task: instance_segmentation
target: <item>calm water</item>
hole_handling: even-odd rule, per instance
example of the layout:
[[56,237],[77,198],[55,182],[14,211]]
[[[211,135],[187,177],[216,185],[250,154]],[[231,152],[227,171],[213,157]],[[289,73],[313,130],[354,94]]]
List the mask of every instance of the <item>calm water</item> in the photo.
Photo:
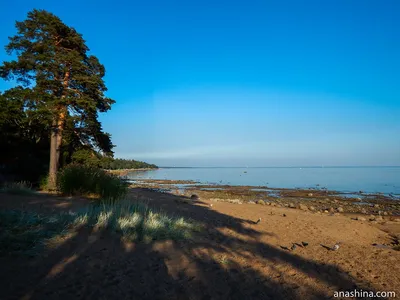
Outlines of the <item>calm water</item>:
[[157,170],[133,172],[127,176],[131,179],[157,179],[180,180],[193,180],[201,183],[214,184],[244,185],[255,186],[266,186],[280,188],[301,188],[324,187],[330,190],[334,190],[346,192],[354,192],[363,191],[369,193],[375,193],[379,192],[387,194],[393,194],[400,195],[400,167],[328,167],[322,168],[317,168],[162,168]]

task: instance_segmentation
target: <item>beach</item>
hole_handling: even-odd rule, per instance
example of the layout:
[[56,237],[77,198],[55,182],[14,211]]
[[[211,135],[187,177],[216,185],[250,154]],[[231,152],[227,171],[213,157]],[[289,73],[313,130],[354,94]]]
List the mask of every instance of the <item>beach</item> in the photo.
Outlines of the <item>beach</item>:
[[[0,262],[3,270],[0,275],[1,299],[192,299],[331,299],[336,291],[393,291],[400,295],[400,253],[399,249],[400,227],[397,202],[394,210],[386,210],[384,205],[372,206],[368,213],[348,212],[349,207],[340,200],[330,202],[326,207],[335,211],[321,212],[317,206],[318,200],[337,196],[321,196],[314,191],[297,191],[295,196],[288,194],[280,200],[260,202],[253,197],[254,203],[238,195],[216,196],[213,191],[190,190],[170,192],[156,188],[153,181],[145,186],[130,186],[129,201],[146,203],[151,207],[171,215],[185,217],[200,223],[203,229],[188,240],[179,241],[169,240],[132,243],[124,241],[116,234],[91,231],[83,229],[37,257],[19,257],[12,260],[3,257]],[[91,200],[86,199],[45,195],[30,197],[2,195],[1,209],[25,209],[42,213],[54,211],[76,211]],[[308,203],[307,209],[301,206],[300,198],[316,198]],[[285,198],[289,198],[294,205],[286,205]],[[382,215],[373,212],[379,209],[383,210]],[[338,250],[332,250],[335,244],[339,245]],[[316,210],[309,210],[314,204]],[[300,194],[307,192],[313,196]]]

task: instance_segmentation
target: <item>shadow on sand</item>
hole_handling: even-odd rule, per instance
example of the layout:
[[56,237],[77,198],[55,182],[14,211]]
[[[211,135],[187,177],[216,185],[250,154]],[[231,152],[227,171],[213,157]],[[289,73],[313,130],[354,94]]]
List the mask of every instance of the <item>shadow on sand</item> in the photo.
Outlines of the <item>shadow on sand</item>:
[[[333,291],[360,288],[360,283],[335,266],[305,259],[291,252],[261,242],[259,237],[273,234],[258,231],[253,220],[245,220],[222,214],[210,208],[200,201],[179,204],[175,201],[189,200],[185,197],[159,193],[145,189],[132,189],[130,196],[134,199],[147,202],[153,208],[160,209],[170,215],[188,217],[204,225],[205,229],[189,241],[154,241],[146,243],[133,243],[125,242],[119,237],[106,231],[93,232],[87,228],[82,228],[72,237],[56,248],[34,259],[20,258],[13,260],[1,258],[2,270],[0,277],[0,299],[209,299],[322,299],[333,298]],[[278,264],[290,265],[298,274],[316,281],[319,285],[311,285],[279,270]],[[252,262],[261,257],[266,264],[255,267]],[[267,267],[275,275],[267,276],[261,271]],[[321,286],[330,288],[325,290]]]

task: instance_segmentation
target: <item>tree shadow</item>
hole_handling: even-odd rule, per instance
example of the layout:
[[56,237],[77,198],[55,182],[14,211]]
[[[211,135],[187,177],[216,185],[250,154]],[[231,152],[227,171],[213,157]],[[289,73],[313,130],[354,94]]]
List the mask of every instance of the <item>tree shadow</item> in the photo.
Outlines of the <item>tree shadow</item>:
[[[143,236],[139,237],[140,242],[135,243],[123,240],[119,235],[108,230],[95,230],[83,227],[78,230],[74,236],[65,241],[56,248],[28,263],[26,259],[10,262],[3,259],[1,263],[6,266],[4,274],[0,276],[2,299],[325,299],[333,297],[333,291],[344,291],[360,288],[360,282],[336,266],[305,259],[295,253],[274,247],[260,241],[261,236],[273,237],[272,233],[257,230],[253,220],[246,220],[223,214],[209,208],[204,202],[198,201],[188,202],[189,198],[142,189],[133,189],[131,193],[132,201],[145,201],[154,209],[161,210],[170,216],[184,216],[204,225],[204,230],[196,234],[189,240],[152,240],[145,243]],[[226,234],[227,230],[235,234]]]

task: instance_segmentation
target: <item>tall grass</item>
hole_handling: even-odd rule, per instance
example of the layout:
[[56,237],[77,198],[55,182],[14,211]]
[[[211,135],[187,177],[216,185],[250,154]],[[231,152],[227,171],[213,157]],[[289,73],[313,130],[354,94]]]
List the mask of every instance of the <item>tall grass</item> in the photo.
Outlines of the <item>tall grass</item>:
[[99,168],[75,164],[71,164],[62,169],[58,174],[57,179],[57,187],[60,192],[67,195],[95,195],[104,200],[112,202],[120,199],[126,195],[127,191],[127,183],[114,175],[110,174]]
[[36,192],[32,189],[32,185],[27,182],[23,181],[19,182],[13,182],[5,183],[3,187],[0,190],[2,192],[18,195],[34,195]]
[[16,210],[8,210],[4,211],[0,211],[0,256],[8,255],[29,254],[33,255],[43,244],[44,241],[53,237],[54,235],[63,233],[66,229],[67,222],[52,222],[51,217],[47,217],[31,212]]
[[125,238],[132,241],[145,241],[169,239],[175,240],[189,238],[194,231],[200,230],[200,226],[196,223],[180,218],[173,218],[166,215],[161,212],[152,211],[147,205],[138,202],[134,203],[126,201],[109,204],[101,204],[90,206],[77,213],[77,220],[80,224],[84,223],[98,230],[103,230],[107,229],[120,234]]
[[19,210],[0,211],[0,256],[15,254],[28,254],[35,255],[47,245],[53,246],[63,240],[62,237],[76,233],[79,228],[86,227],[94,231],[110,231],[129,241],[144,242],[169,239],[173,240],[188,239],[195,232],[201,230],[201,225],[182,218],[171,218],[161,212],[152,211],[147,205],[140,203],[133,203],[126,201],[119,201],[108,204],[100,203],[89,206],[74,213],[67,212],[50,215],[41,215]]

